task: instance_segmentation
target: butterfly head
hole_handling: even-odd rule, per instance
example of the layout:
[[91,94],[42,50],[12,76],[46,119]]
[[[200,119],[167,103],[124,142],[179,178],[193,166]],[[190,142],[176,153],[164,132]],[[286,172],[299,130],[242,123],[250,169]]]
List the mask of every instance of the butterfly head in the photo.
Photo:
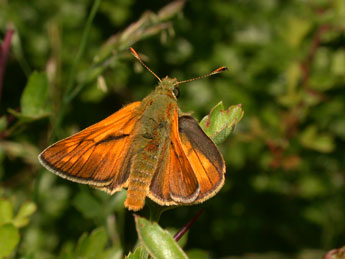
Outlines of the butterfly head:
[[162,92],[160,93],[166,94],[170,96],[172,95],[176,100],[179,96],[178,82],[176,78],[169,78],[167,75],[165,78],[161,79],[156,89],[157,92]]

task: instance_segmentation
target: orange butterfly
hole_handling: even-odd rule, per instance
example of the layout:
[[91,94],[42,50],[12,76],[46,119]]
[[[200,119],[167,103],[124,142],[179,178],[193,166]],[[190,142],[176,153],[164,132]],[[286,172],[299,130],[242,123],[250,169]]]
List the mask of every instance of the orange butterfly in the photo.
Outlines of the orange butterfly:
[[153,92],[141,101],[129,104],[105,119],[83,130],[48,147],[39,155],[39,159],[43,166],[57,175],[72,181],[87,184],[112,194],[127,187],[127,197],[124,205],[130,210],[136,211],[143,208],[146,196],[162,206],[184,204],[193,204],[200,203],[215,195],[224,184],[225,164],[222,156],[213,142],[203,131],[192,117],[181,112],[178,107],[177,100],[180,84],[193,80],[222,72],[227,68],[221,67],[207,75],[192,79],[178,82],[177,80],[166,77],[162,80],[145,65],[133,48],[129,48],[133,55],[159,80],[159,84]]

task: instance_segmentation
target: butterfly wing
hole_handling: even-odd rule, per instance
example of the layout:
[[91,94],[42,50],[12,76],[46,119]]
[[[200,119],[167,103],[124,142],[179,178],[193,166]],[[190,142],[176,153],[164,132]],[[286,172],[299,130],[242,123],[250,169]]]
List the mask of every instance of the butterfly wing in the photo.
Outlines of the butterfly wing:
[[221,154],[213,142],[204,132],[196,121],[190,116],[181,116],[179,119],[179,135],[182,148],[194,172],[200,187],[200,192],[194,203],[199,203],[215,195],[224,184],[225,174],[225,163]]
[[126,183],[129,174],[128,165],[129,161],[128,152],[131,139],[131,133],[134,129],[135,124],[138,118],[138,108],[142,102],[134,102],[124,107],[105,119],[81,131],[50,146],[39,155],[39,160],[47,169],[60,176],[76,182],[93,185],[98,188],[112,184],[112,188],[104,189],[112,193],[122,188]]
[[194,172],[183,150],[178,138],[178,110],[175,109],[173,118],[171,138],[164,145],[162,149],[163,150],[158,159],[159,163],[151,183],[148,197],[157,203],[164,206],[169,205],[174,205],[182,203],[190,203],[195,200],[199,193],[199,185]]
[[221,155],[214,144],[206,135],[192,117],[188,116],[178,117],[178,113],[176,109],[172,127],[171,141],[165,145],[162,153],[159,159],[160,162],[152,180],[148,197],[161,205],[192,204],[201,202],[211,197],[220,189],[224,182],[225,164]]

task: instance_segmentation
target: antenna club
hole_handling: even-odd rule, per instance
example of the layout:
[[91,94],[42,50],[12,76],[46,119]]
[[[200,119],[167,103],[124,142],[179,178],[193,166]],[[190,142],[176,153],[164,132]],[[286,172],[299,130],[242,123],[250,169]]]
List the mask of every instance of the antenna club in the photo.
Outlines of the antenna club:
[[137,52],[131,47],[129,49],[135,58],[154,76],[161,82],[161,79],[146,65],[142,60]]
[[218,68],[210,73],[194,78],[190,79],[177,82],[176,81],[176,85],[177,85],[188,82],[204,78],[220,73],[225,71],[229,69],[228,68],[224,66],[222,66]]
[[134,56],[138,59],[140,59],[140,58],[137,52],[131,47],[129,49]]
[[228,68],[224,66],[220,67],[211,73],[220,73],[224,71],[228,70]]

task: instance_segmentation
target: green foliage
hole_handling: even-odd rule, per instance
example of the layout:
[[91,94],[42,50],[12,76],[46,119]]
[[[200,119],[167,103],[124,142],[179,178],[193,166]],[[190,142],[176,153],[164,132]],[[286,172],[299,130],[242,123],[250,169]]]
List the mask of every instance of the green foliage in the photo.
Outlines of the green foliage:
[[24,116],[36,118],[40,117],[45,116],[49,113],[49,109],[47,108],[48,102],[48,81],[47,77],[45,73],[41,73],[33,72],[30,77],[21,98],[21,110]]
[[15,111],[10,109],[9,111],[20,119],[29,121],[32,120],[39,119],[43,117],[48,116],[50,111],[48,100],[48,88],[49,86],[47,77],[45,73],[33,72],[30,77],[26,86],[22,94],[20,102],[21,114]]
[[239,122],[242,119],[244,112],[241,107],[241,105],[235,105],[231,106],[226,110],[224,110],[223,102],[219,102],[216,106],[212,108],[209,114],[203,118],[200,122],[201,127],[205,132],[216,144],[220,144],[226,140],[229,136],[234,128]]
[[32,202],[24,202],[19,209],[19,210],[15,217],[14,214],[13,203],[7,199],[0,198],[0,258],[7,257],[11,255],[14,251],[20,240],[19,228],[26,226],[29,222],[29,218],[36,210],[36,205]]
[[141,217],[137,216],[135,217],[136,227],[140,241],[147,250],[150,255],[154,258],[164,259],[165,258],[187,258],[186,254],[183,251],[174,239],[170,234],[170,233],[162,229],[157,223],[153,223]]
[[144,249],[143,246],[138,246],[134,251],[133,253],[130,252],[126,258],[131,259],[144,259],[148,258],[148,254],[146,249],[145,251],[145,247]]
[[11,223],[7,223],[0,226],[0,257],[3,257],[11,255],[17,245],[19,241],[19,232],[17,228],[12,224]]
[[65,248],[61,254],[59,258],[82,258],[91,259],[95,258],[106,259],[118,259],[122,258],[122,252],[119,247],[115,247],[108,249],[105,248],[108,241],[108,236],[105,229],[101,227],[92,231],[89,235],[85,233],[80,237],[74,250],[71,246]]
[[[130,258],[148,258],[147,245],[138,245],[138,234],[134,229],[133,215],[123,208],[125,191],[112,196],[59,178],[42,169],[36,155],[55,140],[61,139],[98,121],[130,102],[143,99],[154,87],[158,81],[133,59],[127,48],[133,46],[153,71],[162,78],[166,75],[182,80],[205,74],[224,64],[230,70],[219,75],[181,85],[179,103],[181,110],[203,119],[201,125],[211,137],[216,133],[216,142],[224,141],[219,147],[227,164],[226,183],[218,194],[201,205],[175,208],[162,214],[159,224],[164,229],[172,226],[178,230],[195,215],[200,206],[205,206],[205,213],[198,219],[189,232],[183,249],[190,258],[235,256],[241,258],[321,258],[330,250],[344,245],[345,191],[345,68],[345,0],[291,1],[266,0],[256,1],[174,1],[167,4],[157,1],[92,0],[30,1],[0,1],[0,45],[9,27],[14,30],[6,67],[2,67],[0,51],[0,71],[4,71],[0,99],[0,194],[0,256],[23,258],[74,258],[81,255],[91,258],[119,258],[126,254]],[[207,120],[216,122],[207,128]],[[140,214],[147,217],[146,207]],[[232,136],[223,141],[230,131]]]

